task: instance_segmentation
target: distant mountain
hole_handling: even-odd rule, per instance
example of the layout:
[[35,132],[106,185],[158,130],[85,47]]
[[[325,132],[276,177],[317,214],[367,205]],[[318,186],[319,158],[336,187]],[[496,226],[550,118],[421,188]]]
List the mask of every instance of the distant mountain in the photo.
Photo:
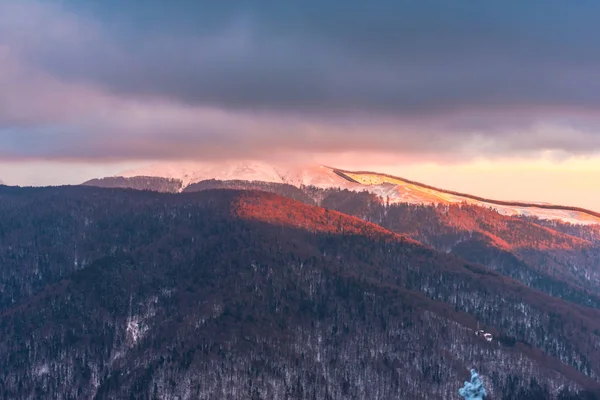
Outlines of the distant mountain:
[[[184,193],[214,189],[259,190],[274,193],[297,200],[309,205],[318,205],[358,217],[428,245],[441,252],[454,254],[472,262],[478,263],[552,296],[577,304],[600,309],[600,224],[591,224],[595,213],[590,211],[574,211],[567,207],[546,208],[548,205],[517,205],[478,198],[474,196],[457,194],[383,174],[345,171],[324,166],[281,172],[279,176],[296,177],[295,184],[254,180],[202,180],[184,187]],[[241,170],[246,170],[246,178],[257,177],[276,176],[275,168],[263,164],[252,167],[231,168],[220,176],[230,179]],[[383,187],[390,196],[396,196],[396,201],[380,196]],[[320,182],[320,187],[299,182]],[[217,174],[213,168],[209,173]]]
[[[492,399],[591,399],[600,385],[600,311],[542,293],[484,266],[428,247],[399,233],[363,219],[266,192],[212,189],[174,195],[141,191],[84,187],[46,188],[1,188],[0,195],[0,387],[3,398],[73,398],[324,399],[454,399],[470,368],[477,367]],[[341,208],[360,203],[340,192],[329,192],[323,201]],[[492,342],[474,334],[478,327],[492,334]],[[504,241],[511,246],[520,245],[517,237]],[[509,226],[496,231],[507,238]],[[455,211],[452,205],[447,210],[453,221]],[[425,220],[415,230],[427,227]]]
[[155,176],[137,176],[128,178],[122,177],[111,177],[89,180],[82,185],[109,188],[129,188],[139,190],[148,190],[167,193],[177,193],[182,191],[183,187],[183,182],[177,179],[157,177]]
[[307,190],[288,184],[271,183],[262,181],[252,181],[232,180],[224,181],[211,179],[202,181],[197,183],[191,184],[184,189],[185,193],[198,192],[213,189],[226,189],[263,191],[278,194],[311,205],[317,205],[315,198],[314,193],[307,193]]
[[339,175],[363,185],[375,188],[388,188],[383,191],[372,190],[373,192],[382,196],[388,197],[393,202],[432,204],[447,204],[464,203],[493,208],[500,213],[506,215],[518,215],[535,216],[542,219],[557,219],[567,222],[583,224],[600,224],[600,213],[577,207],[563,206],[537,202],[530,202],[500,201],[438,188],[386,174],[371,172],[355,172],[335,169]]
[[[314,187],[322,189],[339,188],[358,192],[366,190],[380,197],[381,202],[396,204],[400,203],[421,204],[452,204],[463,203],[492,208],[504,215],[522,215],[579,224],[600,224],[600,213],[576,207],[560,206],[543,203],[532,203],[499,201],[437,188],[420,183],[386,174],[361,171],[348,171],[322,165],[294,166],[276,166],[261,162],[224,162],[222,163],[165,163],[125,172],[116,177],[105,178],[101,180],[87,181],[84,185],[108,187],[127,187],[170,192],[176,189],[181,181],[180,192],[204,180],[261,182],[266,183],[291,185],[299,188]],[[169,181],[160,180],[151,181],[147,177],[165,178]]]
[[254,181],[289,184],[297,186],[337,187],[344,186],[347,180],[336,174],[334,169],[320,165],[309,165],[293,166],[287,165],[277,166],[268,163],[256,161],[227,162],[205,163],[200,162],[176,163],[165,163],[153,165],[143,168],[122,172],[119,176],[129,178],[139,176],[154,176],[181,180],[184,187],[206,180],[214,179],[224,181],[235,180]]

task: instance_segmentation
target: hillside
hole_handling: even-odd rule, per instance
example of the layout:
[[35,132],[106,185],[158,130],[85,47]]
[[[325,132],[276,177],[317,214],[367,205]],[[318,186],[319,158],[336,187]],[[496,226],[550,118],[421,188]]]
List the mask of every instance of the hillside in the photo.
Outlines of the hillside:
[[323,198],[322,206],[362,218],[431,246],[441,252],[455,254],[468,260],[485,265],[504,275],[512,277],[530,286],[557,297],[584,305],[600,308],[600,249],[600,225],[581,226],[520,216],[505,216],[487,208],[464,204],[442,205],[382,204],[377,197],[367,192],[357,193],[345,190],[332,190]]
[[147,181],[148,177],[155,177],[182,183],[180,190],[188,190],[203,182],[212,180],[256,183],[277,185],[281,184],[294,186],[298,188],[313,187],[321,189],[346,189],[358,192],[365,190],[378,196],[386,203],[397,204],[403,203],[416,204],[456,204],[465,203],[487,208],[492,207],[501,214],[510,216],[517,215],[588,225],[600,224],[600,212],[574,207],[534,203],[501,201],[433,187],[425,184],[383,173],[360,171],[349,171],[323,165],[274,165],[257,161],[235,161],[214,163],[199,162],[163,163],[124,172],[118,176],[85,182],[83,185],[107,187],[121,187],[140,188],[164,192],[172,192],[171,186],[166,186],[161,182],[152,183]]
[[110,177],[98,179],[93,179],[85,182],[81,185],[108,188],[129,188],[139,190],[148,190],[166,193],[177,193],[183,190],[183,181],[176,179],[148,176],[137,176],[128,178],[122,177]]
[[[454,398],[470,367],[477,367],[482,373],[492,399],[533,398],[557,398],[560,388],[596,390],[599,377],[600,312],[546,295],[484,267],[432,249],[364,220],[264,192],[220,190],[175,194],[81,187],[22,189],[0,187],[0,273],[0,385],[4,398],[231,398],[333,399]],[[490,344],[472,333],[478,323],[496,338]]]
[[553,296],[583,305],[600,308],[600,272],[597,267],[600,263],[600,225],[583,225],[519,215],[515,216],[503,215],[493,209],[465,203],[432,205],[386,202],[376,195],[367,191],[324,189],[313,187],[298,188],[285,184],[238,181],[217,181],[213,180],[191,185],[184,191],[191,192],[214,188],[257,189],[267,191],[302,201],[308,204],[319,204],[330,209],[353,215],[424,243],[442,252],[456,254],[470,261],[479,263]]
[[549,220],[555,219],[567,222],[583,224],[600,224],[600,213],[582,208],[548,204],[495,200],[473,195],[438,188],[421,183],[387,174],[361,171],[348,171],[336,169],[336,173],[348,180],[374,188],[387,187],[387,190],[376,193],[389,197],[390,201],[397,203],[446,204],[466,203],[483,207],[490,207],[504,215],[519,215],[532,216]]

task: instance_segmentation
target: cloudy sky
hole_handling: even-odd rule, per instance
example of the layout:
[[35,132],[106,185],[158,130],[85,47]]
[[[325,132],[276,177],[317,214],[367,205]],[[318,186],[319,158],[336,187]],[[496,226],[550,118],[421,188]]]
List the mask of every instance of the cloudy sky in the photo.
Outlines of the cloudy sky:
[[550,201],[600,209],[600,26],[597,22],[600,6],[597,1],[506,1],[350,1],[304,0],[300,2],[236,0],[211,1],[191,0],[0,0],[0,179],[9,184],[48,184],[73,183],[159,160],[256,158],[269,160],[308,159],[349,168],[376,168],[443,187],[507,199]]

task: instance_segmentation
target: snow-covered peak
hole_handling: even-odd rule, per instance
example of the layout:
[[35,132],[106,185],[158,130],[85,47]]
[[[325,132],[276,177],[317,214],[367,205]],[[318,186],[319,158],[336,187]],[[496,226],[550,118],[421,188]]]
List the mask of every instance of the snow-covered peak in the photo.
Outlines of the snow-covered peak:
[[538,202],[517,202],[497,201],[435,188],[419,183],[385,174],[369,172],[360,172],[342,171],[345,176],[360,184],[360,186],[389,200],[390,203],[439,204],[467,203],[487,208],[491,207],[501,214],[506,215],[518,215],[533,216],[543,219],[553,219],[576,224],[600,224],[600,217],[584,210],[571,207],[554,206],[548,203]]
[[343,187],[348,182],[336,174],[332,168],[317,164],[303,165],[275,165],[259,161],[239,161],[235,162],[219,162],[215,163],[201,162],[184,162],[160,163],[134,170],[126,171],[118,175],[126,178],[140,176],[147,176],[168,178],[181,180],[184,187],[203,180],[215,179],[220,180],[234,180],[257,181],[276,183],[285,183],[297,186],[306,185],[311,185],[319,187],[333,187],[338,186]]
[[221,163],[193,162],[184,162],[160,163],[134,170],[126,171],[118,175],[125,177],[146,176],[161,177],[182,180],[184,188],[190,184],[209,179],[230,180],[242,180],[272,182],[281,182],[281,179],[274,167],[266,163],[249,161],[251,162]]
[[207,163],[209,162],[187,162],[161,163],[139,169],[128,171],[118,175],[124,177],[148,176],[169,178],[181,180],[184,188],[200,181],[214,179],[226,181],[231,180],[257,181],[273,183],[284,183],[296,186],[308,185],[323,188],[339,188],[360,191],[366,190],[379,196],[389,203],[438,204],[465,203],[494,208],[500,213],[506,215],[530,215],[545,219],[556,219],[571,223],[590,224],[600,224],[600,218],[584,210],[558,206],[554,207],[544,203],[500,202],[434,188],[426,185],[389,175],[371,172],[350,172],[319,164],[301,165],[275,165],[260,161],[244,161]]
[[351,186],[349,181],[343,178],[336,173],[334,168],[322,165],[306,165],[301,166],[282,168],[277,169],[282,172],[283,182],[297,186],[305,185],[306,186],[313,186],[321,188],[325,188],[340,187],[345,188]]

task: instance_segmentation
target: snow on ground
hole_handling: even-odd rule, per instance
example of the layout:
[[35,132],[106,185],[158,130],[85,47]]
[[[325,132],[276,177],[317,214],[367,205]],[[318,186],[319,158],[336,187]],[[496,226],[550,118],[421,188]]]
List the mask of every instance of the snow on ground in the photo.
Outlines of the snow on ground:
[[349,182],[336,174],[333,169],[321,165],[279,166],[257,161],[244,161],[231,163],[225,162],[214,163],[194,162],[187,162],[161,163],[138,169],[123,172],[117,175],[123,177],[148,176],[168,178],[182,180],[184,188],[190,184],[211,179],[224,180],[236,180],[257,181],[279,183],[285,183],[297,186],[304,185],[311,185],[322,188],[333,187],[345,187]]
[[[343,172],[348,176],[364,185],[370,186],[370,190],[385,198],[389,196],[390,203],[423,203],[427,204],[434,203],[450,204],[463,202],[484,207],[491,207],[497,210],[501,215],[516,215],[535,216],[542,219],[556,219],[575,224],[600,224],[600,218],[578,211],[507,205],[502,205],[476,200],[471,198],[444,192],[410,183],[403,180],[374,173],[361,173]],[[529,203],[529,204],[548,205],[548,203]]]
[[493,208],[503,215],[521,215],[536,216],[543,219],[558,219],[566,222],[582,224],[600,224],[600,218],[577,211],[506,205],[499,205],[437,190],[382,174],[343,171],[345,175],[357,182],[352,182],[339,176],[332,167],[317,165],[275,166],[261,161],[213,162],[184,162],[162,163],[139,169],[128,171],[118,175],[123,177],[150,176],[178,179],[182,181],[184,187],[194,183],[209,179],[258,181],[276,183],[285,183],[297,186],[310,185],[322,188],[331,188],[336,187],[356,191],[366,190],[380,196],[391,203],[438,204],[466,203]]
[[249,161],[251,162],[222,163],[186,162],[162,163],[152,165],[148,167],[127,171],[118,175],[123,177],[146,176],[150,176],[177,179],[182,180],[184,188],[190,184],[209,179],[230,180],[240,180],[274,182],[281,182],[281,177],[274,167],[266,163]]

